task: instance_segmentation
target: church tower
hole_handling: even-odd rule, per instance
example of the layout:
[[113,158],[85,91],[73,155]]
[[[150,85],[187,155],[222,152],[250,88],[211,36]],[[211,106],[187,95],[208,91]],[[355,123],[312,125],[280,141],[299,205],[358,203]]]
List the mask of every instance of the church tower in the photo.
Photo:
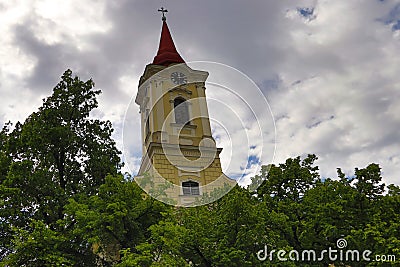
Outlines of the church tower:
[[[228,191],[237,183],[222,172],[219,156],[223,148],[217,148],[212,136],[207,106],[205,82],[209,74],[205,71],[191,69],[177,51],[167,24],[165,14],[168,11],[161,7],[162,17],[162,28],[158,51],[152,63],[147,65],[140,79],[138,92],[135,101],[140,107],[142,143],[142,160],[138,175],[135,179],[140,183],[140,179],[145,177],[150,178],[152,188],[144,186],[145,190],[151,195],[157,185],[163,188],[167,203],[184,206],[188,206],[205,196],[210,200],[210,194],[217,189]],[[170,185],[166,188],[161,186],[166,183]]]

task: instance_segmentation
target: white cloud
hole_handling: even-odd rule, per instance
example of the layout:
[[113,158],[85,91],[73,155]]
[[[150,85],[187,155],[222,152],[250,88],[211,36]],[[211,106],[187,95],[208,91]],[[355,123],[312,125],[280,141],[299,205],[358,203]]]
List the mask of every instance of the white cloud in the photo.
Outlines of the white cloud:
[[[282,83],[279,91],[274,93],[273,110],[282,119],[277,121],[278,139],[277,160],[282,162],[286,157],[309,153],[315,153],[320,156],[319,164],[322,176],[335,176],[335,167],[342,167],[350,173],[354,167],[363,167],[372,162],[382,163],[385,181],[389,183],[399,183],[398,176],[399,164],[389,158],[395,159],[400,150],[398,126],[400,122],[395,110],[399,103],[399,81],[396,74],[400,71],[399,60],[394,51],[399,51],[400,45],[393,35],[392,29],[376,19],[388,11],[388,6],[371,0],[367,5],[360,5],[355,2],[319,1],[315,9],[316,15],[315,19],[300,26],[292,25],[290,48],[297,52],[279,69]],[[294,16],[288,16],[291,20],[300,21]],[[314,123],[315,127],[306,127]],[[296,70],[301,66],[302,70]]]

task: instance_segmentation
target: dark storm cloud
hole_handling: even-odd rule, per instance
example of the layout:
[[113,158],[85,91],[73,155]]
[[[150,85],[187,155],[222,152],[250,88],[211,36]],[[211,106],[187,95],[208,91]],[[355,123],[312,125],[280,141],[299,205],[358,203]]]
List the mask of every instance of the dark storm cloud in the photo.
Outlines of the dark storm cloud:
[[[167,20],[178,50],[186,61],[201,60],[215,61],[227,64],[246,72],[256,73],[263,77],[273,76],[275,71],[273,67],[278,61],[284,61],[281,44],[281,40],[286,38],[286,32],[282,31],[274,22],[279,22],[279,18],[285,13],[286,8],[281,4],[272,1],[266,2],[254,2],[250,5],[243,5],[243,1],[220,2],[216,1],[211,4],[206,1],[196,1],[188,5],[186,1],[179,0],[168,3]],[[108,42],[103,44],[103,51],[118,50],[124,59],[130,59],[125,56],[132,54],[131,62],[142,71],[145,64],[150,63],[157,52],[161,21],[157,9],[161,6],[157,3],[141,1],[123,1],[116,4],[109,4],[106,14],[113,23],[113,29],[107,34]]]
[[78,76],[82,76],[81,79],[87,79],[93,77],[96,83],[100,83],[103,87],[110,88],[114,88],[114,94],[118,90],[117,86],[113,86],[118,78],[118,67],[113,67],[113,64],[103,57],[101,53],[87,52],[80,52],[74,45],[72,41],[59,44],[49,44],[36,38],[28,23],[25,25],[20,25],[15,28],[15,41],[25,53],[33,57],[36,62],[32,74],[26,78],[27,87],[33,90],[50,94],[50,91],[59,80],[62,73],[69,68],[73,70]]
[[31,27],[34,22],[28,19],[25,23],[17,25],[14,29],[15,37],[14,41],[15,45],[19,46],[22,51],[34,58],[35,64],[32,74],[26,78],[26,85],[33,90],[41,92],[49,92],[49,85],[54,85],[60,75],[71,65],[71,59],[75,58],[77,50],[72,45],[67,43],[50,45],[39,40],[35,35]]
[[[132,76],[139,77],[145,66],[152,61],[157,51],[161,22],[157,9],[161,6],[157,3],[144,1],[118,1],[117,3],[107,2],[104,15],[112,25],[107,32],[88,34],[81,38],[91,46],[91,50],[79,50],[72,39],[64,34],[62,42],[51,44],[37,37],[41,27],[37,22],[44,19],[32,14],[21,23],[14,28],[15,39],[14,43],[24,52],[33,57],[36,62],[33,72],[26,80],[26,84],[33,90],[47,93],[56,83],[63,72],[69,68],[86,78],[93,78],[97,86],[101,88],[108,99],[115,101],[128,97],[119,89],[118,82],[120,76],[130,74],[126,71],[132,71]],[[175,1],[168,4],[168,22],[178,49],[186,61],[199,60],[210,60],[225,63],[245,72],[257,75],[256,79],[274,78],[276,76],[273,67],[278,61],[284,61],[279,51],[280,47],[273,40],[282,40],[276,36],[286,33],[279,32],[272,22],[277,20],[285,10],[282,6],[272,2],[258,2],[251,5],[243,5],[241,1],[232,1],[228,4],[215,2],[210,9],[209,3],[195,2],[189,6],[183,1]],[[57,27],[50,22],[46,21],[50,27]]]
[[[21,23],[14,27],[14,44],[20,48],[22,52],[33,58],[35,64],[32,72],[25,82],[30,89],[40,92],[49,92],[57,82],[60,76],[67,68],[71,69],[83,79],[93,78],[97,86],[101,88],[107,99],[114,101],[126,97],[119,87],[118,82],[119,78],[130,70],[138,72],[143,70],[145,65],[153,59],[148,54],[149,47],[146,25],[140,17],[140,12],[133,13],[136,9],[131,5],[125,4],[107,7],[108,15],[112,24],[111,29],[106,32],[88,34],[81,38],[89,45],[91,49],[79,50],[75,41],[65,34],[61,42],[50,44],[45,40],[39,38],[40,28],[38,21],[43,19],[32,14]],[[152,46],[155,55],[156,50],[158,34],[153,31]],[[46,21],[48,27],[57,27],[50,22]],[[131,74],[137,76],[136,72]]]
[[179,16],[170,18],[177,21],[176,31],[179,32],[178,43],[183,43],[187,51],[187,60],[206,60],[215,61],[227,64],[247,73],[259,76],[261,68],[263,77],[273,76],[274,71],[273,67],[277,61],[283,59],[278,57],[280,48],[274,41],[279,36],[286,33],[280,31],[275,23],[279,21],[278,17],[282,15],[285,11],[285,6],[273,1],[261,1],[253,2],[249,5],[243,4],[243,1],[232,1],[226,2],[218,1],[214,1],[212,5],[204,1],[197,1],[188,9],[187,5],[177,5],[172,7],[175,13],[179,14]]
[[[206,60],[220,62],[231,66],[249,75],[255,82],[262,84],[265,79],[270,80],[276,79],[278,73],[285,69],[294,69],[300,77],[310,75],[321,70],[343,72],[340,54],[329,47],[317,46],[310,50],[296,46],[292,37],[293,29],[305,27],[301,21],[293,21],[286,18],[286,13],[293,8],[293,3],[289,1],[252,1],[247,4],[242,1],[236,0],[227,2],[217,1],[212,2],[202,1],[193,2],[190,7],[183,1],[175,1],[170,3],[168,8],[172,11],[168,20],[173,32],[175,41],[181,53],[186,60]],[[305,6],[307,1],[302,1]]]

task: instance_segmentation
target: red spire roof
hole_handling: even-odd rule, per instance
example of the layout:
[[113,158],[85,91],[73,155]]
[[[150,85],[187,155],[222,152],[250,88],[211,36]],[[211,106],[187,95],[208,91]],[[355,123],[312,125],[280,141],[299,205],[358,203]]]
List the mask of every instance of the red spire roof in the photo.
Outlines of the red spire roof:
[[177,51],[175,46],[171,35],[165,19],[163,19],[163,23],[162,28],[160,40],[159,47],[157,54],[154,58],[153,63],[154,64],[167,66],[173,63],[183,63],[185,62],[182,58]]

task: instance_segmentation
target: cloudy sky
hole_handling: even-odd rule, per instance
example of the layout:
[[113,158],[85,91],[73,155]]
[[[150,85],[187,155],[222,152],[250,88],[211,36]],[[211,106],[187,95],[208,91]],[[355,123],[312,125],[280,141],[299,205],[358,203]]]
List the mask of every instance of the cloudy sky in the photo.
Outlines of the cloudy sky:
[[[223,155],[223,163],[231,162],[232,169],[223,166],[229,175],[235,176],[238,170],[244,168],[247,176],[261,163],[268,164],[272,161],[279,163],[290,157],[315,153],[319,158],[318,163],[323,177],[336,177],[336,168],[340,167],[350,175],[355,167],[364,167],[373,162],[381,164],[385,183],[400,183],[400,0],[310,1],[258,1],[254,0],[210,1],[179,0],[171,1],[97,0],[93,1],[75,0],[62,1],[54,0],[0,0],[0,125],[7,121],[22,121],[40,106],[43,98],[49,96],[65,70],[69,68],[84,80],[92,78],[103,93],[99,99],[100,106],[92,115],[111,121],[116,131],[115,137],[120,148],[124,146],[122,136],[126,110],[132,114],[132,123],[139,125],[138,108],[130,103],[132,97],[136,95],[138,80],[146,65],[152,61],[157,51],[161,25],[160,15],[156,10],[164,5],[168,10],[167,20],[178,50],[185,60],[218,62],[234,68],[248,76],[256,84],[270,104],[276,127],[276,137],[271,129],[262,129],[266,133],[261,144],[247,144],[247,149],[238,147],[234,141],[229,145],[225,138],[240,139],[241,128],[232,124],[229,116],[224,116],[215,124],[214,134],[220,146],[228,146]],[[131,135],[126,159],[134,172],[141,159],[139,128]],[[256,119],[245,116],[241,120],[245,122],[251,140],[257,142],[257,133],[251,132]],[[217,117],[219,101],[209,101],[210,117]],[[247,151],[244,165],[231,151]],[[257,110],[264,109],[265,120],[270,120],[268,105],[251,107]],[[207,94],[218,100],[218,88],[209,86]],[[261,158],[259,153],[263,143],[268,148]],[[232,99],[231,110],[239,110],[235,103]],[[272,141],[276,142],[276,151],[270,150]],[[230,132],[218,131],[226,125]]]

